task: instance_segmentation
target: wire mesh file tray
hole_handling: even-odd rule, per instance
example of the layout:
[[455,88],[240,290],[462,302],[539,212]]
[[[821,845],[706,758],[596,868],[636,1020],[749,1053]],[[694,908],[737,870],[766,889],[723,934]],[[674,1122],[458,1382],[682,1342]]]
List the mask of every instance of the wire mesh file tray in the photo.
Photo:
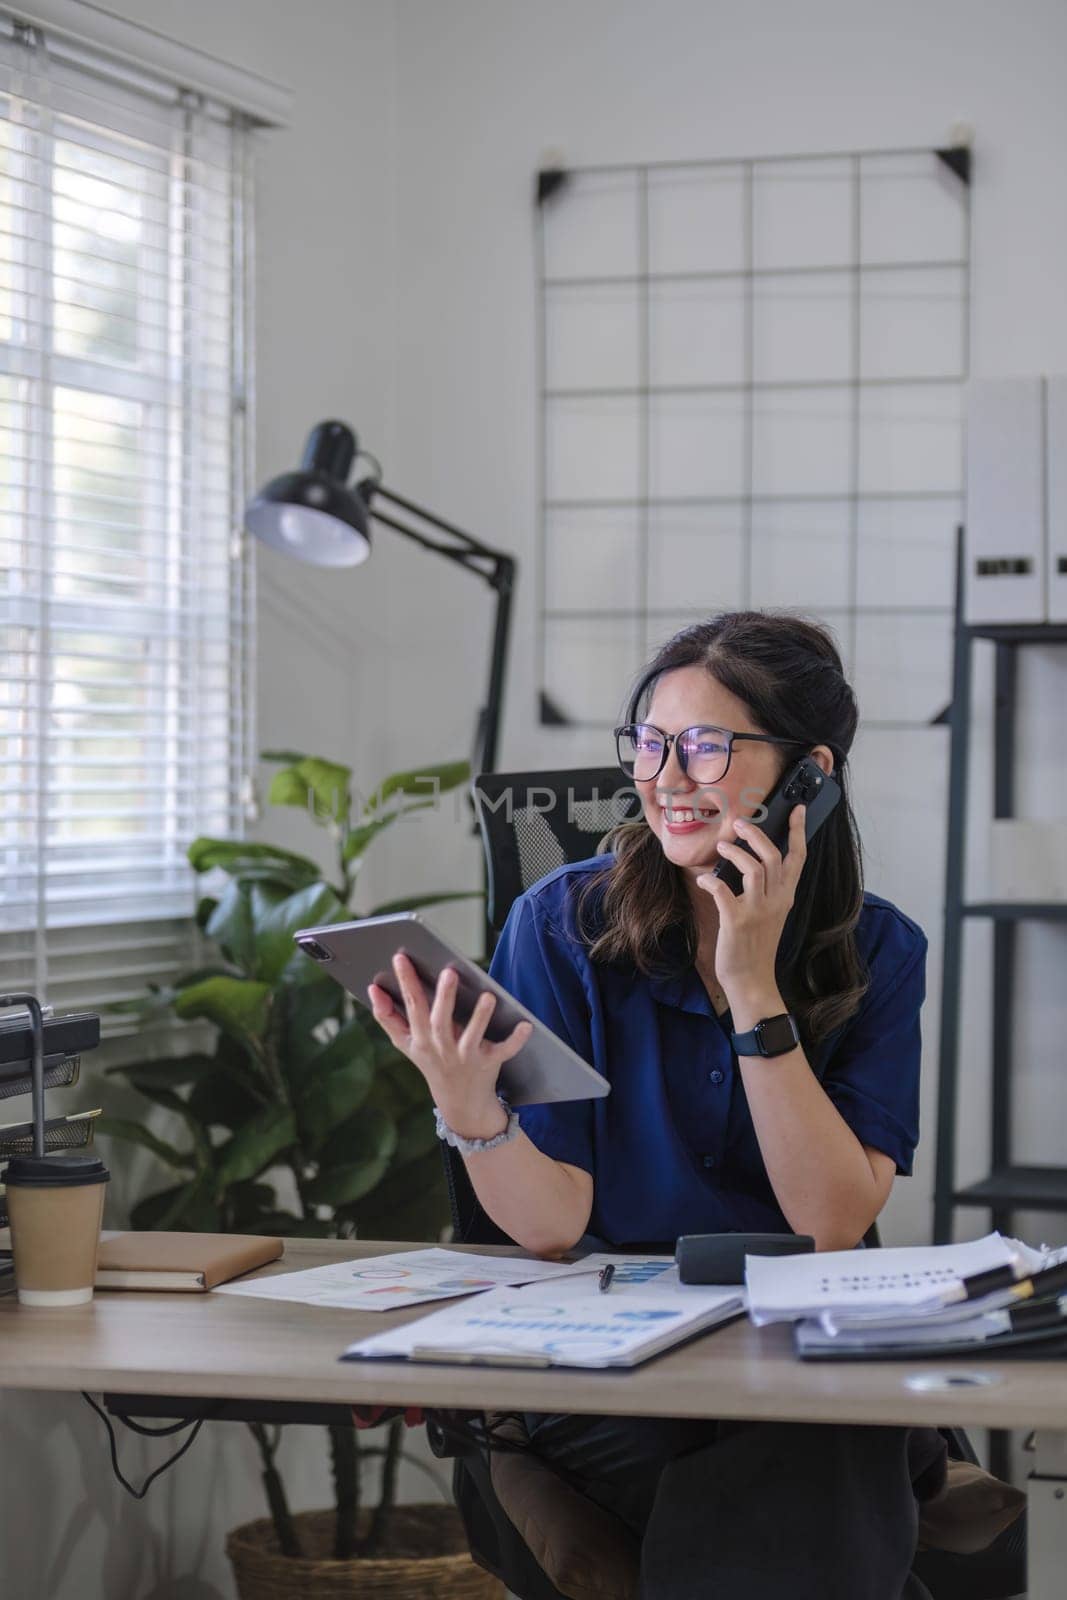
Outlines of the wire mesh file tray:
[[[45,1122],[45,1151],[49,1153],[61,1150],[85,1148],[93,1144],[95,1120],[101,1115],[101,1108],[49,1119]],[[0,1126],[0,1159],[33,1153],[33,1122],[14,1123]]]

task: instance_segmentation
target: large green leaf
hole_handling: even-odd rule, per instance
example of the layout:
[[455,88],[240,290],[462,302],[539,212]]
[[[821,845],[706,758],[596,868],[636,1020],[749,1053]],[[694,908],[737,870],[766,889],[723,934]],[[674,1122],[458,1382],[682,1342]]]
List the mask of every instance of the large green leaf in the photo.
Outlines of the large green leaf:
[[231,1184],[226,1195],[229,1228],[234,1231],[242,1231],[275,1208],[277,1201],[273,1185],[250,1180],[245,1182]]
[[484,890],[467,890],[415,894],[380,904],[367,913],[368,917],[401,913],[447,902],[472,899],[484,899]]
[[388,1170],[397,1142],[396,1125],[386,1113],[364,1108],[334,1132],[329,1144],[329,1156],[324,1152],[320,1173],[305,1189],[307,1199],[316,1204],[340,1205],[354,1202],[375,1187]]
[[205,1179],[201,1177],[196,1180],[159,1191],[145,1198],[133,1207],[130,1214],[132,1227],[138,1230],[168,1230],[180,1223],[190,1231],[215,1232],[219,1226],[217,1212],[209,1197]]
[[416,794],[423,797],[429,788],[434,794],[447,792],[468,781],[471,775],[470,763],[466,761],[453,761],[439,764],[430,764],[408,771],[395,773],[386,778],[367,804],[367,811],[372,812],[383,804],[394,794]]
[[242,1082],[220,1066],[215,1073],[204,1076],[193,1088],[188,1098],[189,1110],[205,1128],[220,1127],[233,1131],[247,1123],[263,1106],[265,1098],[253,1094]]
[[310,1057],[299,1080],[302,1087],[306,1087],[312,1078],[330,1073],[357,1061],[365,1064],[372,1078],[376,1076],[378,1059],[374,1049],[374,1044],[361,1017],[357,1015],[344,1024],[327,1043],[318,1046],[315,1054]]
[[293,765],[305,759],[305,753],[289,750],[262,750],[259,757],[265,761]]
[[296,1111],[302,1142],[313,1155],[336,1129],[358,1110],[366,1099],[374,1083],[374,1062],[361,1028],[351,1022],[309,1063],[303,1088],[297,1098]]
[[105,1069],[105,1076],[118,1075],[127,1078],[132,1086],[147,1094],[154,1088],[173,1090],[196,1082],[217,1070],[215,1057],[195,1053],[170,1058],[123,1064]]
[[252,887],[251,896],[254,925],[256,975],[261,981],[272,985],[284,982],[315,984],[322,979],[321,968],[294,943],[293,936],[300,928],[349,920],[350,912],[331,888],[320,881],[276,902],[258,886]]
[[384,1039],[387,1050],[378,1052],[378,1067],[373,1090],[369,1098],[370,1105],[383,1111],[395,1121],[399,1121],[416,1108],[430,1107],[430,1095],[424,1079],[416,1067]]
[[249,886],[237,880],[231,880],[203,924],[203,930],[243,972],[255,977],[255,944],[253,918]]
[[198,900],[194,915],[194,920],[198,928],[203,931],[212,913],[218,904],[217,898],[210,896],[203,896]]
[[303,856],[266,843],[199,837],[187,848],[188,859],[196,872],[203,873],[219,867],[233,877],[256,881],[273,881],[290,890],[295,890],[317,880],[322,874],[316,864]]
[[212,1157],[211,1145],[206,1128],[186,1099],[174,1090],[157,1084],[147,1086],[138,1082],[133,1085],[153,1103],[181,1118],[189,1129],[199,1165],[210,1165]]
[[437,1136],[432,1107],[427,1103],[410,1111],[399,1120],[397,1126],[398,1138],[392,1166],[397,1169],[419,1160],[432,1152],[439,1156],[440,1144]]
[[276,774],[272,780],[268,794],[268,801],[274,805],[286,805],[303,809],[310,809],[308,805],[308,785],[298,774],[294,768],[290,767]]
[[177,1202],[184,1199],[191,1188],[191,1184],[182,1184],[156,1192],[144,1198],[130,1209],[130,1217],[132,1228],[139,1230],[153,1230],[167,1224],[161,1221],[175,1206]]
[[344,1005],[344,990],[332,979],[324,977],[317,983],[309,982],[287,988],[278,997],[285,1007],[284,1046],[281,1051],[283,1066],[286,1076],[291,1083],[299,1080],[307,1063],[321,1052],[322,1046],[314,1031],[329,1017],[340,1020]]
[[378,1185],[362,1199],[350,1205],[338,1208],[338,1219],[355,1222],[360,1239],[438,1240],[451,1218],[440,1148],[428,1152],[423,1158],[398,1169],[394,1165]]
[[171,1008],[177,995],[184,989],[213,976],[236,976],[234,969],[216,961],[216,963],[182,974],[167,985],[149,983],[144,993],[126,1000],[108,1003],[105,1008],[109,1012],[140,1016],[147,1020]]
[[296,806],[305,810],[316,821],[342,822],[347,819],[350,803],[351,768],[313,756],[305,756],[274,776],[268,795],[270,804]]
[[236,1131],[231,1139],[219,1149],[215,1175],[216,1193],[221,1194],[228,1185],[253,1178],[273,1164],[281,1153],[296,1141],[296,1128],[292,1113],[285,1106],[268,1106],[262,1108],[250,1121]]
[[234,977],[214,977],[182,991],[174,1001],[174,1012],[184,1020],[202,1019],[212,1022],[227,1034],[256,1048],[265,1036],[270,1018],[272,994],[269,983]]
[[149,1150],[166,1164],[176,1169],[192,1169],[195,1165],[195,1158],[191,1152],[183,1152],[160,1138],[141,1123],[126,1119],[102,1116],[95,1121],[95,1133],[138,1144]]
[[389,1159],[383,1156],[331,1168],[317,1177],[306,1189],[307,1197],[315,1203],[336,1206],[355,1202],[374,1189],[388,1171]]
[[396,1119],[381,1107],[372,1104],[370,1097],[349,1120],[337,1126],[318,1156],[320,1170],[353,1164],[365,1159],[387,1158],[391,1161],[397,1142]]

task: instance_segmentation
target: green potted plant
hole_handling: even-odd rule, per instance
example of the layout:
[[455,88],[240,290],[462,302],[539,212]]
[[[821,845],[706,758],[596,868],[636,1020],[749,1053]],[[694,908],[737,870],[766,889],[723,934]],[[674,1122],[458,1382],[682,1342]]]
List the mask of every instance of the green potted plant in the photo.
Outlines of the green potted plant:
[[[350,768],[296,752],[267,752],[263,758],[281,763],[268,794],[273,804],[299,807],[336,842],[336,872],[329,882],[311,859],[266,843],[199,837],[188,850],[195,871],[225,877],[219,893],[200,899],[196,922],[219,952],[210,962],[122,1006],[145,1020],[166,1015],[213,1030],[211,1049],[112,1067],[140,1094],[178,1119],[181,1142],[163,1138],[140,1121],[101,1117],[98,1131],[145,1146],[173,1171],[174,1181],[132,1208],[133,1227],[277,1234],[288,1236],[438,1239],[448,1221],[448,1204],[429,1094],[418,1070],[392,1047],[373,1019],[292,942],[298,928],[470,897],[477,891],[436,891],[360,911],[354,904],[361,863],[373,839],[404,816],[437,803],[425,793],[453,790],[470,776],[467,763],[454,762],[389,776],[366,801],[355,806]],[[481,1596],[496,1589],[470,1561],[453,1506],[396,1507],[395,1488],[404,1423],[389,1423],[385,1446],[366,1446],[352,1427],[329,1428],[335,1503],[332,1512],[291,1513],[276,1461],[280,1431],[253,1424],[271,1518],[231,1533],[229,1547],[242,1596],[372,1593],[375,1575],[399,1596],[393,1546],[433,1561],[419,1560],[410,1592]],[[374,1457],[382,1460],[381,1493],[374,1508],[360,1507],[361,1466]]]

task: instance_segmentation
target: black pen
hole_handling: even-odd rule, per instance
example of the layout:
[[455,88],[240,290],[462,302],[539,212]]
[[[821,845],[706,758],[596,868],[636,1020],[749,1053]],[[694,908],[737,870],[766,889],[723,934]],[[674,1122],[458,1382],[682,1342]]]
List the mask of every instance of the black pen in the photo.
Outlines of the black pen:
[[598,1282],[599,1291],[604,1292],[608,1291],[612,1282],[615,1272],[615,1265],[609,1262],[600,1272]]

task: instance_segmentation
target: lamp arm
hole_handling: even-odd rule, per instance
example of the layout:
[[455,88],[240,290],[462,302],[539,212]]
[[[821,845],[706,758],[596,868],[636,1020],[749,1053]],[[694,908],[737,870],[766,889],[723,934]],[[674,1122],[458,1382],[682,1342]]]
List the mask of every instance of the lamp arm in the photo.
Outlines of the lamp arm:
[[403,522],[371,505],[368,509],[371,518],[410,539],[424,548],[440,555],[476,573],[492,584],[494,573],[485,571],[478,563],[484,560],[498,560],[496,554],[468,548],[455,548],[432,539]]
[[[430,526],[448,534],[457,539],[471,552],[493,559],[507,554],[486,545],[462,529],[389,489],[379,482],[374,482],[373,499],[384,498],[392,504],[424,521]],[[412,532],[405,527],[400,527],[399,531]],[[377,515],[372,502],[371,509],[373,514]],[[439,550],[445,547],[433,546]]]
[[477,731],[472,776],[495,770],[499,721],[503,697],[505,672],[514,585],[518,565],[512,556],[503,555],[496,558],[495,569],[490,581],[496,593],[496,608],[486,702],[480,717]]

